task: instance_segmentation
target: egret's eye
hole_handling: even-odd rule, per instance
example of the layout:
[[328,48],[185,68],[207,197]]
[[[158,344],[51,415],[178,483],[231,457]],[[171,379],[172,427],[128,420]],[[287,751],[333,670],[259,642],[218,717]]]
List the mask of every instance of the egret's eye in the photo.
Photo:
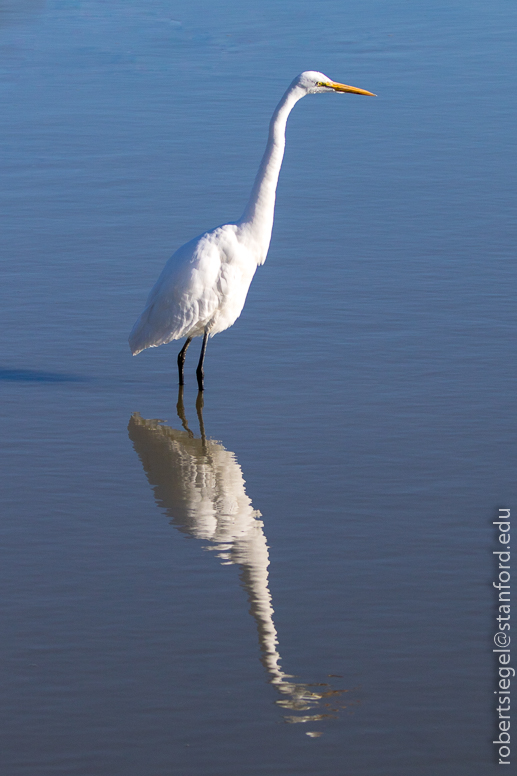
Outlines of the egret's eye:
[[331,88],[331,84],[327,82],[317,82],[316,85],[318,87],[322,87]]

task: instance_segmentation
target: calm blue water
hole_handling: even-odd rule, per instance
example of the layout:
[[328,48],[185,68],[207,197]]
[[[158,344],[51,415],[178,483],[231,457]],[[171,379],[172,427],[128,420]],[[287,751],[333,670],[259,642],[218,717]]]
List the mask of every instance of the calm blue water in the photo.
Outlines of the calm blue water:
[[[376,0],[212,3],[205,0],[0,0],[2,179],[1,331],[3,679],[2,772],[11,776],[278,776],[436,776],[484,776],[495,771],[493,739],[493,516],[497,506],[515,506],[515,221],[513,201],[516,111],[515,5],[505,0],[419,4]],[[204,407],[196,406],[196,342],[188,353],[186,389],[177,413],[176,343],[131,358],[126,337],[166,259],[180,244],[206,229],[241,216],[264,147],[269,117],[290,80],[307,68],[379,94],[375,100],[339,94],[307,98],[290,115],[270,256],[254,279],[243,314],[235,326],[208,343]]]

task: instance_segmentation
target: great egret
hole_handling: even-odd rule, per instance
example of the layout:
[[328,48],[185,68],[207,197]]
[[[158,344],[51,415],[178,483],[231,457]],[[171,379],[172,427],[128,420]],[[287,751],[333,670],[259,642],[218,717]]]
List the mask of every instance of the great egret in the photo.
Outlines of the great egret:
[[150,293],[144,310],[134,326],[129,338],[130,347],[134,356],[148,347],[155,347],[186,336],[186,340],[178,356],[179,383],[183,386],[183,371],[186,351],[194,337],[203,336],[201,354],[196,373],[199,390],[203,390],[203,365],[208,337],[225,330],[234,323],[242,311],[250,284],[257,267],[265,262],[271,238],[277,184],[285,147],[285,131],[287,119],[296,102],[308,94],[339,92],[375,96],[370,92],[333,81],[319,71],[305,71],[294,79],[275,109],[270,124],[268,141],[247,206],[239,221],[220,226],[195,238],[177,250],[169,260]]

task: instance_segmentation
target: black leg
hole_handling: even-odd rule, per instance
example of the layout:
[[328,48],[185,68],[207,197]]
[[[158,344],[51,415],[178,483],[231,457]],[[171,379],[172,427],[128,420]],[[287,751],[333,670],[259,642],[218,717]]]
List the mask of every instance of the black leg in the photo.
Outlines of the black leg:
[[187,350],[192,340],[192,337],[188,337],[183,347],[178,355],[177,361],[179,374],[179,385],[182,386],[184,385],[184,364]]
[[200,358],[196,372],[197,379],[199,391],[203,391],[204,389],[203,379],[204,377],[203,365],[207,343],[209,332],[207,328],[204,334]]

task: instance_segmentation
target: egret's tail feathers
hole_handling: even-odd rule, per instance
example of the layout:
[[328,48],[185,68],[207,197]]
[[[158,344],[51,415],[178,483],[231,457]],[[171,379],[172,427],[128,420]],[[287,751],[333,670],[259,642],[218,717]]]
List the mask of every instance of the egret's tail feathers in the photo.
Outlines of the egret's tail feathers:
[[136,355],[146,349],[152,347],[157,347],[184,336],[183,332],[171,327],[170,322],[166,321],[164,325],[160,326],[153,319],[149,320],[152,307],[145,310],[135,324],[129,338],[129,344],[132,354]]
[[152,336],[148,322],[140,317],[135,324],[129,337],[129,346],[134,357],[145,349],[156,344],[152,341],[156,338]]

